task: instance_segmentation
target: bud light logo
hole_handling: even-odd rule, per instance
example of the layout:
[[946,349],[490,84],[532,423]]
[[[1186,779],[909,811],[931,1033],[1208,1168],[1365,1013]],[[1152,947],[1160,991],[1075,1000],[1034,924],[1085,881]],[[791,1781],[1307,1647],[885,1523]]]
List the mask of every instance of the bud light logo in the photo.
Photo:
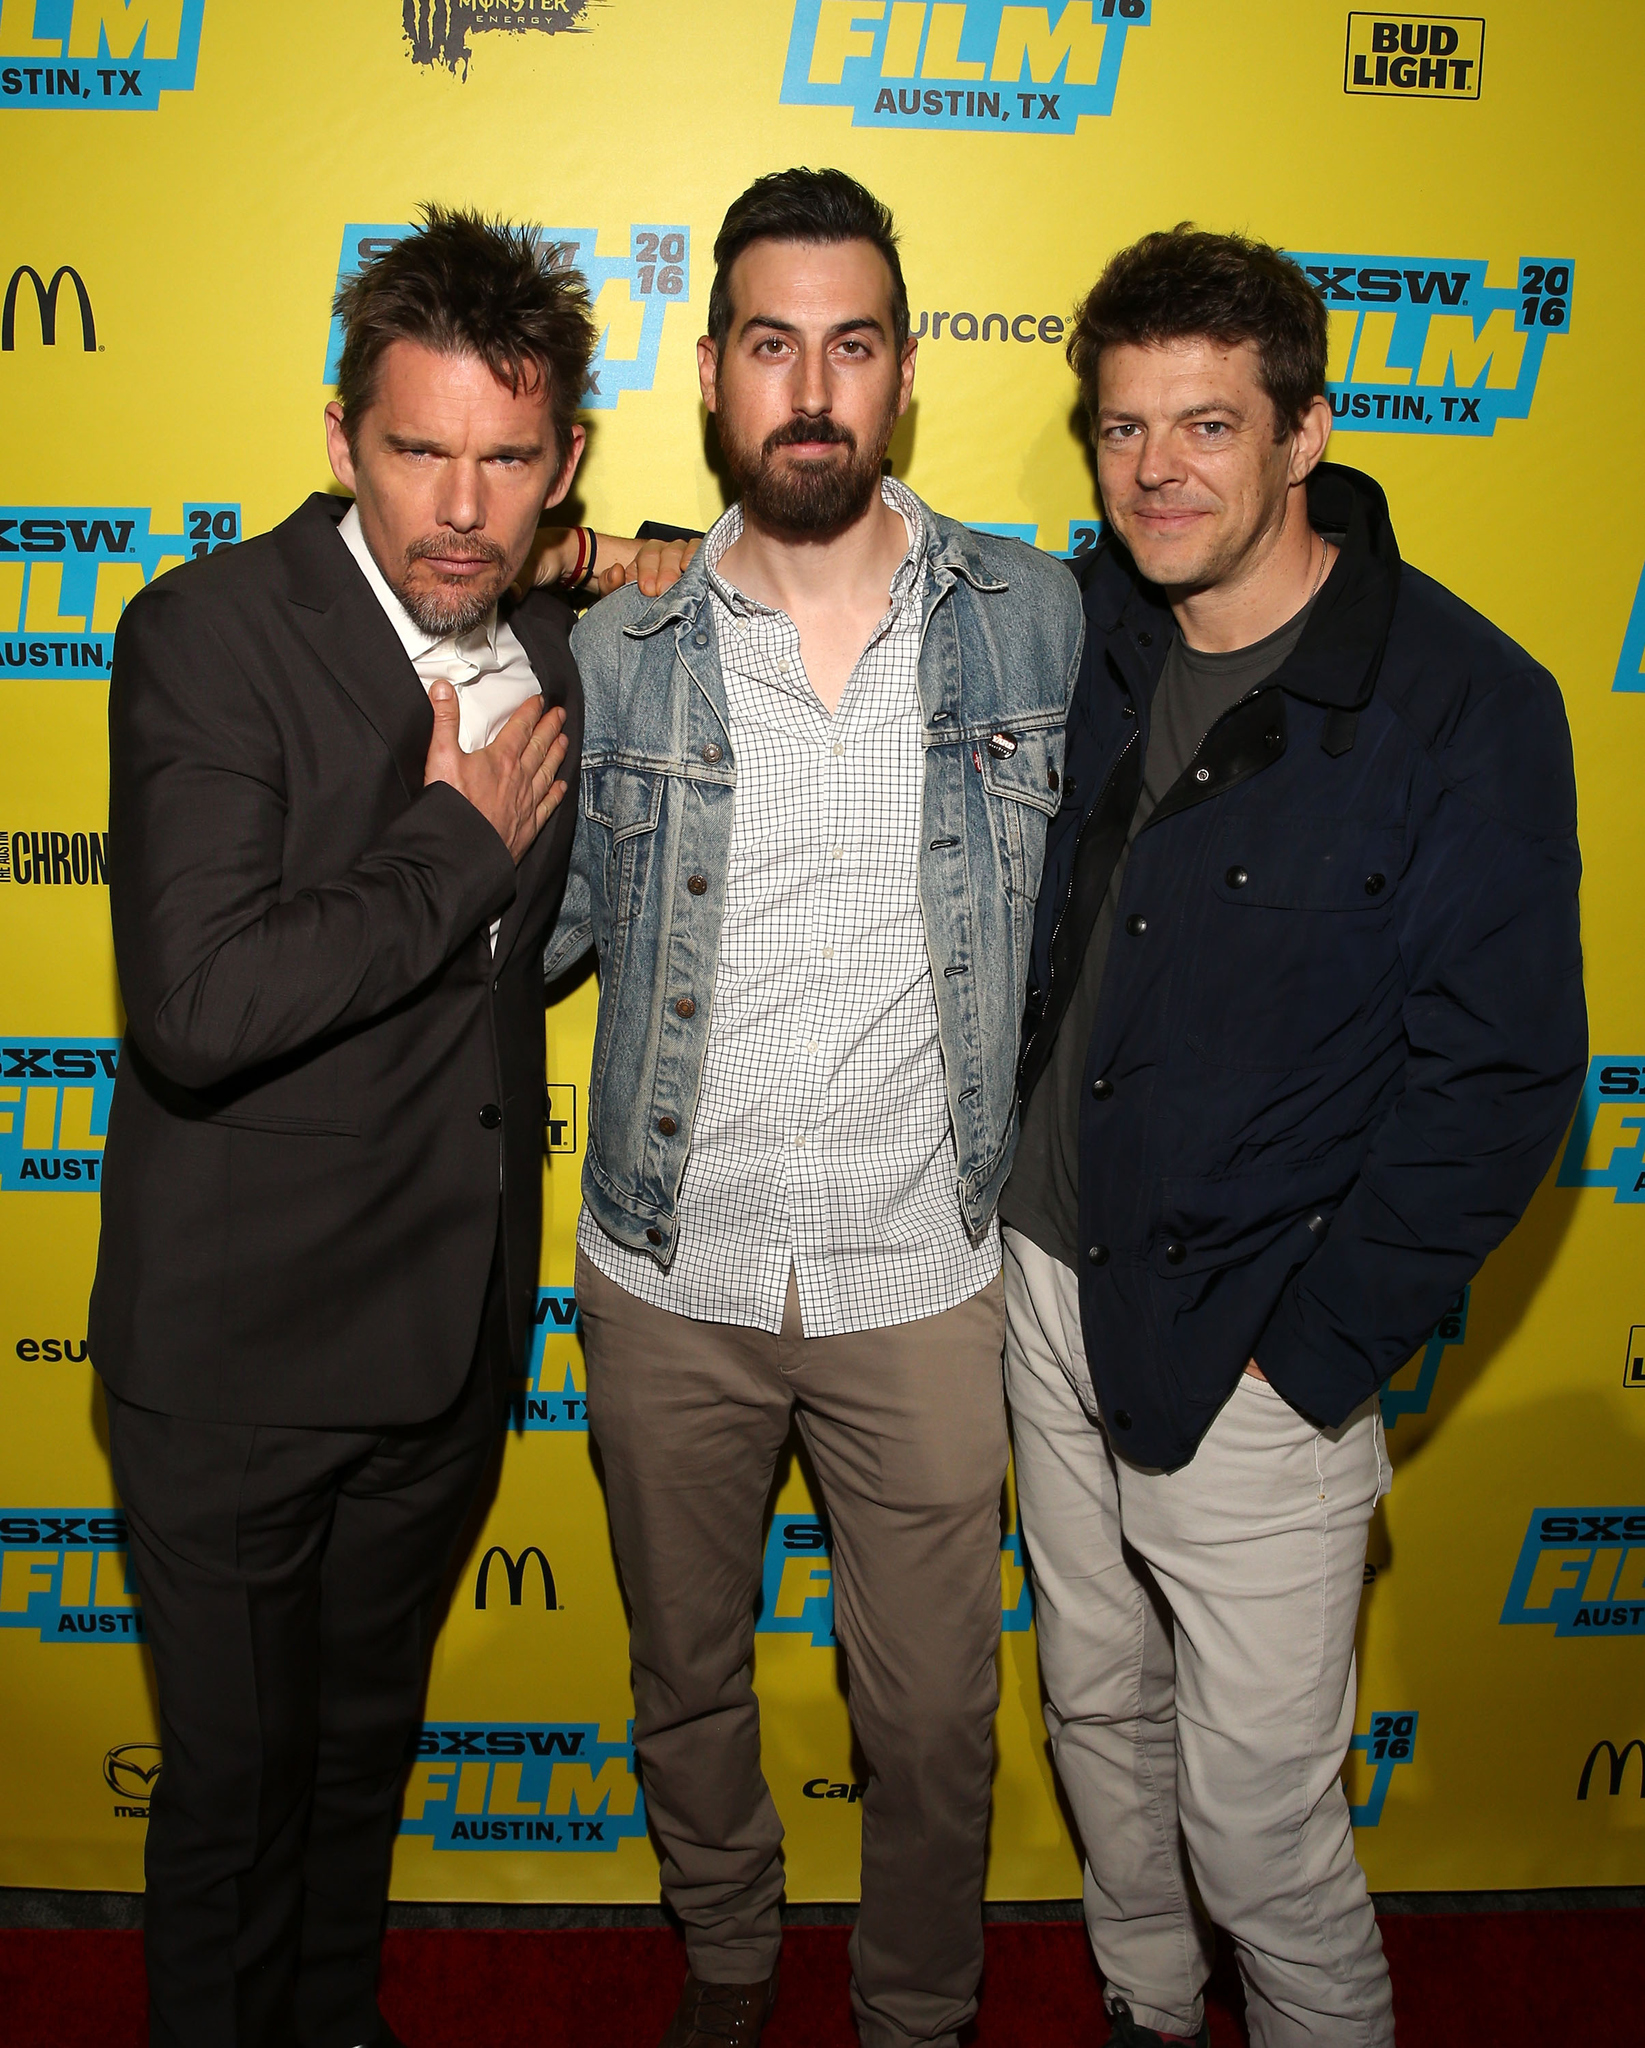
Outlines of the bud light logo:
[[[539,232],[553,269],[580,271],[593,301],[599,338],[581,402],[586,409],[612,409],[624,391],[648,391],[654,383],[666,312],[671,304],[684,304],[690,297],[690,229],[684,225],[630,227],[627,255],[598,255],[596,229],[544,228]],[[379,225],[352,223],[344,227],[337,277],[338,288],[362,266],[414,231],[407,223]],[[329,330],[323,380],[331,386],[337,382],[343,339],[341,323],[334,315]]]
[[853,126],[1033,134],[1073,134],[1082,116],[1107,117],[1113,109],[1128,32],[1151,25],[1151,0],[1053,0],[1051,5],[1002,4],[1002,0],[964,0],[964,4],[926,4],[926,0],[797,0],[780,95],[784,104],[850,106]]
[[1522,259],[1511,289],[1487,285],[1485,260],[1289,252],[1325,300],[1329,323],[1327,391],[1336,425],[1356,431],[1491,436],[1500,420],[1525,418],[1529,412],[1548,340],[1570,331],[1574,267],[1569,259]]

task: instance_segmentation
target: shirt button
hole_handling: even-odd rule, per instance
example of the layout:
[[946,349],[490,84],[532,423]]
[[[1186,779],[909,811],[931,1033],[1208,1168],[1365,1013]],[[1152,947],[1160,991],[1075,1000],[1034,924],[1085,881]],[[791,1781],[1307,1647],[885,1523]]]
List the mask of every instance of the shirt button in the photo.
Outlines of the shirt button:
[[806,1145],[806,1139],[803,1135],[795,1138],[795,1149],[804,1149]]
[[845,751],[843,743],[835,742],[832,746],[831,751],[834,757],[840,757],[844,755]]
[[1232,889],[1244,888],[1249,879],[1248,872],[1243,866],[1235,865],[1228,868],[1225,875],[1225,881],[1228,887]]
[[653,1245],[659,1245],[662,1241],[662,1232],[654,1226],[646,1229],[645,1234],[647,1241]]
[[487,1103],[479,1109],[478,1120],[482,1127],[488,1130],[496,1130],[502,1124],[502,1112],[499,1106],[493,1103]]
[[1098,1078],[1092,1082],[1091,1091],[1093,1098],[1099,1101],[1105,1101],[1111,1098],[1113,1091],[1112,1083],[1105,1078]]
[[666,1137],[672,1137],[676,1132],[678,1127],[675,1119],[667,1114],[657,1118],[657,1131]]
[[1098,1244],[1090,1247],[1087,1253],[1088,1263],[1095,1267],[1102,1267],[1107,1263],[1110,1255],[1109,1248],[1105,1245]]
[[807,1041],[806,1048],[808,1053],[815,1054],[818,1050],[818,1042],[814,1040]]
[[1173,1241],[1165,1246],[1164,1255],[1167,1262],[1173,1266],[1182,1264],[1186,1256],[1186,1248],[1181,1242]]
[[834,948],[830,945],[825,945],[821,950],[823,959],[831,959],[834,955]]
[[1116,1427],[1124,1432],[1132,1428],[1132,1418],[1129,1412],[1123,1409],[1119,1409],[1114,1412],[1113,1419]]
[[708,885],[707,878],[701,875],[695,874],[688,878],[687,887],[690,893],[697,896],[701,896],[706,892]]
[[719,762],[722,758],[722,749],[716,744],[711,742],[706,744],[701,748],[700,757],[706,763],[712,764]]
[[1125,928],[1127,933],[1132,936],[1140,936],[1147,930],[1147,921],[1145,917],[1139,914],[1132,914],[1126,919]]
[[837,861],[842,858],[842,848],[837,846],[831,849],[831,859]]
[[683,996],[677,1000],[674,1006],[676,1014],[681,1018],[688,1019],[695,1015],[696,1007],[694,1000],[688,996]]

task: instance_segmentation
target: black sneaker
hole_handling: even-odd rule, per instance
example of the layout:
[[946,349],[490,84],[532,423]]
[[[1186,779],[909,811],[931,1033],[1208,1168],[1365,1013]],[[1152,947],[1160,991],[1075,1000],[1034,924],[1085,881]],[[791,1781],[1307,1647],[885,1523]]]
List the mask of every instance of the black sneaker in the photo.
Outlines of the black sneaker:
[[[1167,2048],[1166,2038],[1156,2031],[1137,2023],[1128,2004],[1124,1999],[1116,1999],[1108,2009],[1112,2028],[1105,2048]],[[1195,2037],[1195,2048],[1209,2048],[1210,2039],[1208,2017],[1202,2017],[1201,2027]]]

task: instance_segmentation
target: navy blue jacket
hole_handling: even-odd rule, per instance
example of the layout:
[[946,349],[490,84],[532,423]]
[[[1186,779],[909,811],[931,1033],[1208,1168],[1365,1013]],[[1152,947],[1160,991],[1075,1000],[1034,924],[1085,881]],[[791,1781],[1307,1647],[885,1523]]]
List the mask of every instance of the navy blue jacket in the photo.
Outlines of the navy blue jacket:
[[[1217,722],[1135,842],[1127,867],[1085,1072],[1079,1141],[1082,1326],[1094,1387],[1116,1449],[1141,1465],[1183,1466],[1253,1355],[1294,1408],[1323,1426],[1339,1425],[1401,1365],[1527,1207],[1568,1122],[1586,1065],[1574,773],[1559,686],[1522,649],[1434,581],[1400,562],[1381,488],[1356,470],[1322,464],[1309,485],[1310,518],[1342,545],[1295,650],[1272,679]],[[1108,535],[1081,569],[1088,637],[1070,716],[1062,808],[1051,827],[1036,926],[1020,1081],[1024,1102],[1039,1079],[1137,799],[1154,687],[1175,629],[1169,607]]]

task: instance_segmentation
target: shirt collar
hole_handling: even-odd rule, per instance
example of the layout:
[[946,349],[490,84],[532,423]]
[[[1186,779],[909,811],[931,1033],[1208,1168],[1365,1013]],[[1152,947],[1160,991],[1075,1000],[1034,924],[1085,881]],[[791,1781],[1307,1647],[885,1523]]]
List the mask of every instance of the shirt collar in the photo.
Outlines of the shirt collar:
[[[924,556],[923,518],[919,501],[898,479],[888,476],[881,478],[882,501],[903,516],[910,543],[890,582],[888,610],[896,611],[917,583]],[[741,504],[733,504],[712,526],[703,544],[702,557],[708,581],[715,595],[735,614],[742,616],[763,614],[774,617],[774,610],[747,596],[719,575],[718,563],[742,535],[744,524]]]
[[352,504],[337,528],[414,665],[437,648],[449,646],[458,655],[478,665],[484,656],[488,666],[498,661],[496,641],[498,626],[498,609],[494,605],[483,621],[462,635],[431,635],[418,625],[384,577],[366,541],[356,506]]

